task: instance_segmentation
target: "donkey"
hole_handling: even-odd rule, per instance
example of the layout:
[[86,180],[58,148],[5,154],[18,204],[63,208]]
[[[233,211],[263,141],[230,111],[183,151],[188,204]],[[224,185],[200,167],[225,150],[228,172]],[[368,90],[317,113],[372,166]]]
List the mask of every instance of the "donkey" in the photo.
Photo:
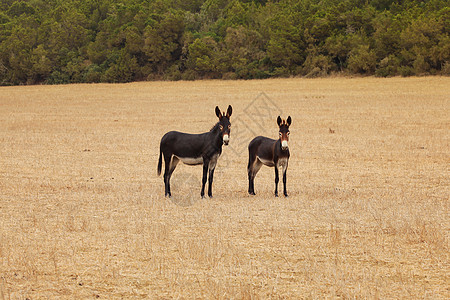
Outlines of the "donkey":
[[218,159],[222,152],[222,145],[228,145],[229,141],[231,124],[230,117],[232,114],[232,106],[229,104],[226,114],[221,112],[217,105],[215,111],[219,121],[212,128],[209,132],[198,134],[191,134],[174,131],[166,133],[162,138],[160,144],[160,153],[157,171],[159,177],[162,167],[162,156],[164,156],[165,166],[164,178],[165,190],[165,196],[171,197],[170,182],[171,176],[180,160],[187,165],[198,165],[203,164],[203,173],[201,193],[201,197],[204,198],[206,181],[209,172],[208,196],[212,198],[212,185],[214,172]]
[[283,180],[283,184],[284,188],[283,192],[285,197],[288,197],[286,186],[286,173],[288,165],[288,161],[290,156],[288,145],[289,135],[289,127],[291,124],[291,118],[289,115],[286,121],[282,120],[280,116],[278,116],[277,121],[279,128],[279,139],[276,140],[261,136],[259,136],[253,139],[248,146],[249,154],[248,172],[249,186],[248,193],[251,195],[255,195],[254,184],[254,179],[257,173],[263,164],[270,167],[274,167],[275,171],[275,196],[278,197],[278,189],[279,175],[278,168],[282,166]]

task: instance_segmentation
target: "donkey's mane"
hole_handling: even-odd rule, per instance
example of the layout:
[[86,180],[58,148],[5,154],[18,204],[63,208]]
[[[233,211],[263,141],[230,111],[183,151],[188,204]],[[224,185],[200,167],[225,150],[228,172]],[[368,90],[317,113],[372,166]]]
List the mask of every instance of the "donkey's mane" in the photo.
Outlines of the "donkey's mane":
[[217,122],[210,130],[210,132],[214,132],[213,131],[218,128],[219,122]]

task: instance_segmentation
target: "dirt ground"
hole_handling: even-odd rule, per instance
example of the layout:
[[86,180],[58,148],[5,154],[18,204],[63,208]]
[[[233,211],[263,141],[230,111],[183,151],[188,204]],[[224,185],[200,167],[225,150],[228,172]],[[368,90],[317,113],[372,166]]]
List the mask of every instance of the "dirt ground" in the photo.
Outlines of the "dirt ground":
[[[123,84],[0,87],[0,299],[113,298],[192,299],[399,298],[450,299],[449,237],[450,233],[450,77],[422,77],[417,78],[362,78],[284,79],[241,81],[151,82]],[[215,174],[212,199],[200,199],[201,166],[178,165],[172,178],[172,199],[165,198],[163,180],[156,173],[160,139],[166,131],[175,130],[193,133],[207,132],[217,121],[214,111],[216,104],[224,111],[230,103],[233,109],[230,146],[224,146]],[[274,197],[274,171],[264,166],[255,179],[256,196],[249,196],[246,169],[248,157],[247,144],[256,135],[278,137],[277,115],[292,117],[290,140],[290,158],[287,179],[289,197]]]

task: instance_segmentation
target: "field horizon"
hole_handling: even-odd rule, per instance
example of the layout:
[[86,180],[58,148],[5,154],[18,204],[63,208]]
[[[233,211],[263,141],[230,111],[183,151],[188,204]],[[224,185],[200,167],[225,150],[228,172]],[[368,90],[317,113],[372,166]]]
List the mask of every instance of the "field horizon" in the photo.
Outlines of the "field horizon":
[[[449,219],[450,163],[450,77],[335,78],[316,79],[276,79],[232,81],[217,80],[112,84],[88,84],[0,87],[0,299],[83,298],[193,298],[226,299],[305,298],[413,298],[450,299]],[[194,133],[207,132],[216,122],[215,105],[224,111],[232,104],[230,145],[224,147],[215,172],[212,198],[200,199],[202,167],[179,164],[172,177],[172,198],[165,198],[163,180],[156,172],[161,136],[172,130]],[[274,196],[274,169],[263,166],[255,180],[256,196],[249,196],[246,170],[248,158],[247,145],[254,136],[278,137],[276,118],[292,116],[290,131],[290,158],[287,179],[288,198]]]

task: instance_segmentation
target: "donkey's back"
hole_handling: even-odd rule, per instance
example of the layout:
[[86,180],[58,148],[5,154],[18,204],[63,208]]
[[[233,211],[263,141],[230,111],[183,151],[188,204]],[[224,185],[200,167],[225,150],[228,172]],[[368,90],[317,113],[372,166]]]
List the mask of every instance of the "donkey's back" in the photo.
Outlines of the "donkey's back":
[[179,157],[194,157],[201,156],[202,152],[204,146],[207,133],[197,134],[192,134],[175,131],[170,131],[163,136],[160,144],[160,148],[163,153],[168,153],[175,155]]
[[255,154],[259,156],[258,153],[261,154],[261,152],[269,152],[269,150],[272,154],[273,149],[272,149],[275,144],[277,140],[262,136],[257,136],[259,137],[256,137],[250,142],[248,147],[250,152],[254,152]]

